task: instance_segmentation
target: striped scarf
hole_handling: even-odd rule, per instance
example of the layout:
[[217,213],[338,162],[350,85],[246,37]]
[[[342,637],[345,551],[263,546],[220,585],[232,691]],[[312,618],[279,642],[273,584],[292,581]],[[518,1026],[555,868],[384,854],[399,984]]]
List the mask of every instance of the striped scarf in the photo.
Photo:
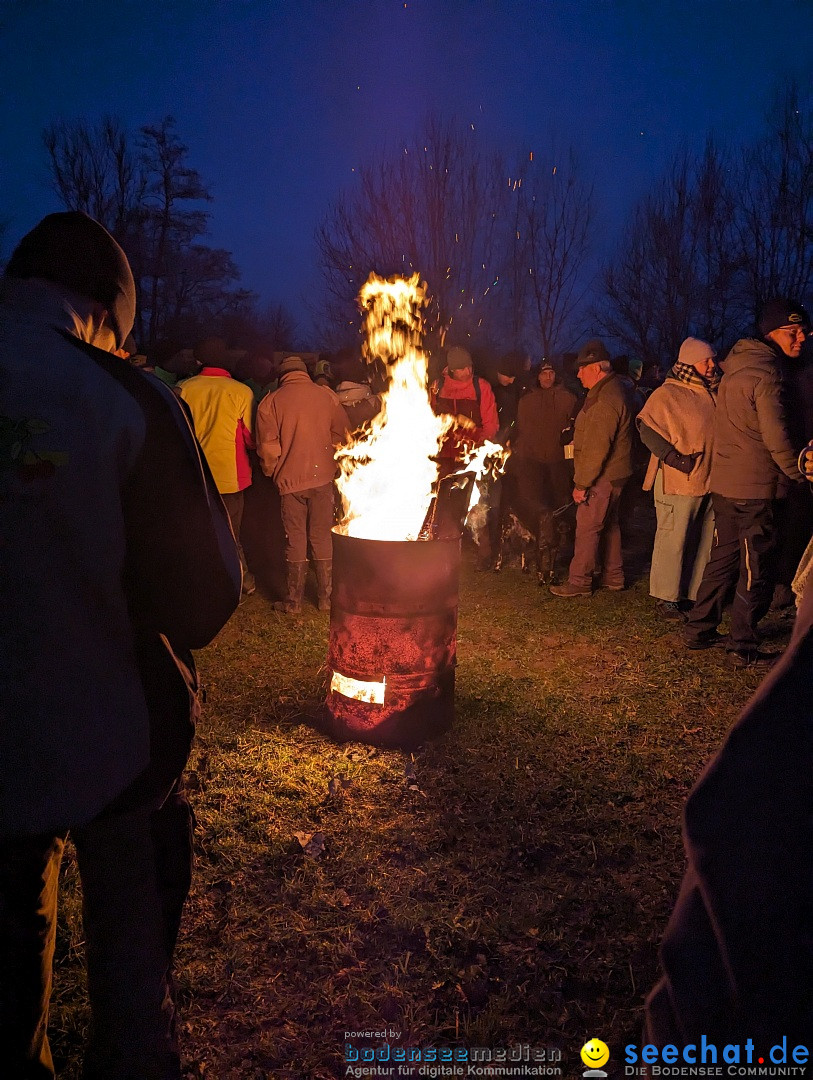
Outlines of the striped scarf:
[[695,366],[675,361],[665,377],[681,383],[702,387],[712,394],[716,395],[722,375],[715,366],[714,373],[708,378],[701,376]]

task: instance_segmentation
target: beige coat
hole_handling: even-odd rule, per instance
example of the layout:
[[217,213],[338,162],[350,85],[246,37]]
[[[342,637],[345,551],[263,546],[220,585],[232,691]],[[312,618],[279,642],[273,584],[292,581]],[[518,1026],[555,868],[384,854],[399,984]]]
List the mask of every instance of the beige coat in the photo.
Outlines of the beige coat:
[[687,475],[660,462],[655,455],[651,456],[643,488],[651,491],[659,466],[662,470],[663,492],[667,495],[701,496],[708,493],[713,449],[716,397],[704,387],[669,379],[650,394],[639,414],[639,419],[672,445],[682,455],[701,453],[691,473]]
[[332,483],[336,473],[334,457],[335,448],[347,434],[348,426],[347,416],[334,392],[327,387],[315,384],[306,372],[294,371],[283,375],[279,389],[268,394],[258,406],[255,430],[257,450],[265,474],[273,477],[281,494],[293,493]]

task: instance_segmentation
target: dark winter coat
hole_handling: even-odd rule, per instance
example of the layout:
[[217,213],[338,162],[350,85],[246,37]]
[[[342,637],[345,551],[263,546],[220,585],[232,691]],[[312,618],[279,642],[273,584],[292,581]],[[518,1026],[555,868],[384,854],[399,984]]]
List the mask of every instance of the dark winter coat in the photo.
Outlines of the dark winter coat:
[[197,688],[190,651],[208,644],[238,604],[242,576],[226,512],[179,400],[158,380],[78,338],[88,323],[56,289],[33,282],[6,279],[0,287],[0,746],[0,834],[48,833],[85,823],[146,778],[165,791],[184,766],[192,735],[190,695]]
[[719,1047],[750,1038],[761,1055],[786,1035],[788,1052],[800,1042],[809,1046],[813,1022],[813,881],[810,868],[813,809],[813,713],[810,702],[813,667],[813,588],[806,590],[789,648],[756,693],[690,794],[684,813],[684,843],[689,864],[660,952],[663,976],[648,998],[645,1041],[656,1045],[697,1043],[702,1036]]
[[801,446],[795,447],[790,437],[784,402],[784,391],[775,350],[766,342],[755,339],[741,339],[733,347],[723,364],[724,372],[718,391],[710,490],[731,499],[750,500],[774,499],[787,482],[784,478],[799,482],[802,478],[796,463]]
[[519,458],[546,464],[564,461],[563,432],[571,427],[578,405],[577,397],[559,383],[548,389],[538,387],[525,395],[519,401],[517,417],[517,432],[513,450]]

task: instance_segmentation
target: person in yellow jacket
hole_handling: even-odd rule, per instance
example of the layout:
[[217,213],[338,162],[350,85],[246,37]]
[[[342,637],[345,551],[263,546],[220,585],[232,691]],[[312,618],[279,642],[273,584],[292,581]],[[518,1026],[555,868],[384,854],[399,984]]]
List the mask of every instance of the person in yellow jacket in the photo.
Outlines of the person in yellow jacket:
[[244,504],[244,491],[252,483],[252,471],[248,451],[255,446],[253,435],[255,400],[250,388],[232,377],[231,362],[226,343],[221,337],[207,337],[197,342],[192,353],[201,366],[200,373],[180,384],[179,393],[191,412],[196,434],[230,518],[243,569],[243,593],[248,596],[255,591],[254,577],[248,570],[240,539],[240,533]]

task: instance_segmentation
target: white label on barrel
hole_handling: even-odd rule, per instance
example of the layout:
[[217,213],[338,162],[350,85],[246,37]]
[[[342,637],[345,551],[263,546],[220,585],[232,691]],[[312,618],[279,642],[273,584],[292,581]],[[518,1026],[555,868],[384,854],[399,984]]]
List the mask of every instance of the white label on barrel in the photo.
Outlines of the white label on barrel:
[[334,670],[329,690],[337,692],[348,698],[378,704],[384,704],[386,681],[385,679],[380,682],[364,682],[345,676]]

